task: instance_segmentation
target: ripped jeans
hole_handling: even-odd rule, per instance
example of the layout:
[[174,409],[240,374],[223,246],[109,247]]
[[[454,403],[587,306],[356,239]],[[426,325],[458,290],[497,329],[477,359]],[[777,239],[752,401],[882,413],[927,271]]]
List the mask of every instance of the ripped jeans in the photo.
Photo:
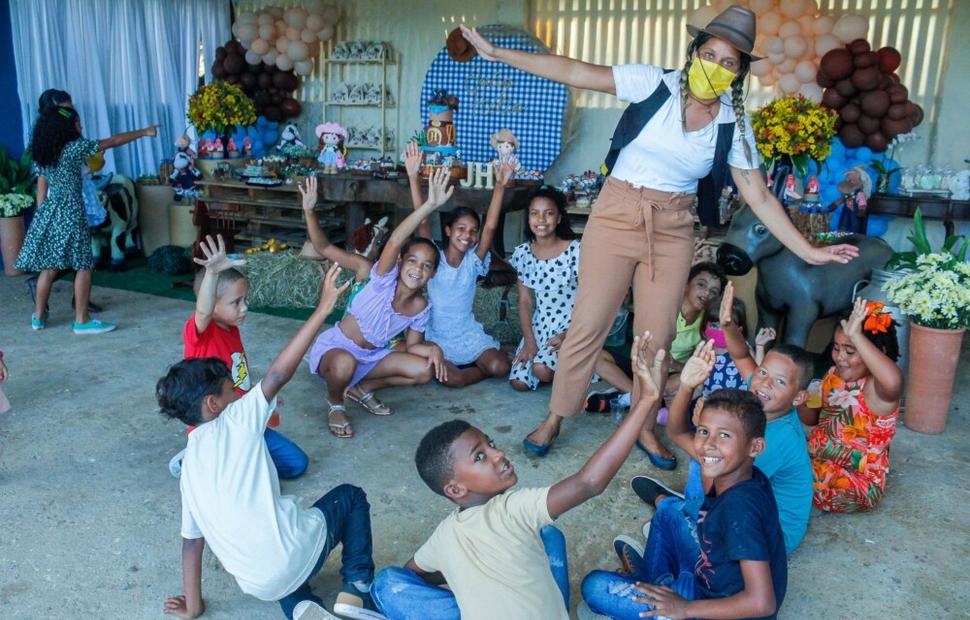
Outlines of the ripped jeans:
[[639,620],[641,612],[653,609],[650,605],[634,601],[633,596],[640,594],[633,584],[640,582],[669,587],[686,600],[695,600],[695,580],[694,569],[699,556],[696,526],[696,514],[691,517],[691,501],[685,502],[675,497],[669,497],[661,502],[652,520],[642,563],[637,574],[629,575],[600,570],[591,572],[582,582],[582,593],[584,599],[592,611],[620,620]]
[[[455,596],[450,590],[428,584],[414,572],[406,568],[396,567],[388,567],[378,573],[371,589],[371,596],[381,612],[390,620],[460,620],[461,615]],[[569,588],[565,538],[561,531],[552,525],[541,528],[540,534],[554,579],[562,594],[566,608],[569,609]]]

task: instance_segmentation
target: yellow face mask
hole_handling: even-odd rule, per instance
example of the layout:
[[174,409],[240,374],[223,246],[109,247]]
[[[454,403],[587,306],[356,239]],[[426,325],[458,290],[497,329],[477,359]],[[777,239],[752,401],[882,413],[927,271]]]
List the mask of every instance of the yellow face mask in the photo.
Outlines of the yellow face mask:
[[718,64],[700,58],[695,56],[688,71],[688,82],[691,93],[699,99],[714,99],[728,90],[737,75]]

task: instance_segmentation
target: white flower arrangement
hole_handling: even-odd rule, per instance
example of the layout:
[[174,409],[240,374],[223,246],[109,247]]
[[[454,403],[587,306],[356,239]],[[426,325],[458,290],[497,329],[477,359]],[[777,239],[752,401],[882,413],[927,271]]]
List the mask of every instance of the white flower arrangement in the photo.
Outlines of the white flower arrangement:
[[917,324],[926,327],[941,329],[958,329],[970,327],[970,263],[961,260],[949,252],[939,252],[918,255],[915,260],[915,269],[889,281],[884,287],[890,301],[894,303]]

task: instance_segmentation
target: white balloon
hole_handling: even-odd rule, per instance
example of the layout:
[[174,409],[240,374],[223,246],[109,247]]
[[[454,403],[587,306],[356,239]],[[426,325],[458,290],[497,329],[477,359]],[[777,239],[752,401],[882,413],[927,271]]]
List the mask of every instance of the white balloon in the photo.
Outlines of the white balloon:
[[281,54],[277,56],[275,64],[282,71],[287,71],[293,68],[293,62],[286,54]]
[[790,58],[786,58],[783,62],[778,64],[775,68],[779,74],[783,74],[792,73],[796,65],[796,60]]
[[274,26],[274,19],[270,14],[262,13],[257,18],[257,24],[260,26]]
[[796,21],[786,21],[779,27],[778,36],[784,39],[792,36],[801,34],[801,27]]
[[801,83],[814,83],[816,78],[817,70],[815,63],[809,60],[803,60],[798,62],[794,69],[794,75],[798,78]]
[[320,41],[325,42],[330,40],[334,35],[334,30],[333,26],[328,25],[321,29],[317,36]]
[[291,41],[300,41],[301,30],[294,27],[286,27],[286,37]]
[[[758,21],[760,22],[762,15],[767,12],[770,11],[774,4],[773,0],[750,0],[749,5],[750,9],[758,15]],[[758,23],[759,31],[762,25]]]
[[750,66],[750,74],[758,77],[770,74],[772,67],[769,60],[765,59],[753,62]]
[[275,28],[271,25],[261,25],[258,30],[258,37],[267,41],[274,41],[276,37],[276,32]]
[[845,46],[840,39],[834,35],[830,34],[824,34],[817,37],[815,44],[815,53],[819,58],[825,55],[827,52]]
[[796,20],[800,25],[802,35],[810,39],[814,37],[813,25],[816,17],[809,15],[803,15]]
[[859,39],[865,39],[868,32],[869,25],[867,20],[859,14],[847,13],[838,19],[833,28],[832,34],[836,36],[844,43],[849,43],[854,40]]
[[263,60],[264,64],[271,65],[275,65],[279,54],[275,49],[270,49],[267,53],[263,55]]
[[257,65],[262,61],[262,57],[259,53],[252,49],[245,52],[245,59],[248,64],[253,65]]
[[302,41],[290,42],[286,55],[293,61],[302,61],[307,59],[309,52],[308,45]]
[[797,17],[803,14],[805,7],[803,0],[781,0],[779,6],[779,10],[784,15],[791,18]]
[[815,83],[805,83],[800,86],[798,92],[807,99],[817,103],[821,103],[823,93],[823,89]]
[[801,86],[801,84],[795,76],[789,73],[786,73],[781,76],[778,83],[782,90],[786,94],[793,94],[797,92]]
[[767,38],[764,43],[764,49],[769,53],[773,53],[777,54],[784,53],[785,47],[785,42],[779,37],[773,36]]
[[308,44],[317,40],[316,31],[312,30],[308,28],[301,31],[301,41]]
[[311,61],[305,60],[307,61],[299,61],[294,64],[294,69],[296,74],[300,76],[307,76],[312,73],[313,65]]
[[237,37],[239,36],[238,34],[239,28],[241,24],[237,22],[232,25],[231,30],[232,34]]
[[244,24],[240,24],[238,29],[237,36],[241,41],[246,41],[251,42],[257,38],[258,34],[257,26],[253,23],[246,23]]
[[825,15],[817,17],[813,23],[813,32],[817,35],[822,35],[831,33],[835,23],[835,20],[832,16]]
[[325,22],[322,16],[316,13],[310,13],[307,18],[305,28],[316,33],[324,26]]
[[251,46],[251,50],[262,56],[266,54],[270,50],[270,46],[268,42],[261,38],[257,38],[252,42]]
[[284,54],[288,52],[290,41],[287,37],[281,37],[276,40],[275,47],[279,53]]
[[773,74],[769,73],[769,74],[759,77],[759,81],[762,85],[766,87],[770,87],[774,85],[777,81]]
[[278,19],[274,24],[275,29],[279,36],[285,36],[286,31],[288,27],[286,23],[282,19]]
[[257,23],[257,17],[254,13],[250,12],[243,12],[236,17],[236,22],[240,24],[253,24]]
[[784,53],[769,53],[768,58],[769,62],[773,65],[777,65],[785,61],[786,57]]
[[779,13],[772,11],[768,11],[762,16],[758,17],[757,22],[757,28],[760,33],[766,35],[777,35],[783,20]]
[[791,59],[801,59],[809,48],[809,45],[806,39],[800,35],[795,35],[785,38],[784,41],[785,55]]

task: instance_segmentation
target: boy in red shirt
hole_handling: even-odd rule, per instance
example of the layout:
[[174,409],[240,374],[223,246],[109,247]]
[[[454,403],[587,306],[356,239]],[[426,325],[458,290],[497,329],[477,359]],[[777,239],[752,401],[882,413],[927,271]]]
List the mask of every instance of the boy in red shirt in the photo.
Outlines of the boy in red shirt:
[[[229,369],[234,390],[242,396],[253,386],[239,329],[247,314],[248,280],[235,267],[245,265],[244,259],[231,260],[227,256],[223,239],[220,234],[215,241],[209,235],[200,245],[206,259],[193,259],[204,268],[203,275],[196,291],[197,300],[194,315],[188,319],[183,329],[184,359],[216,357],[223,361]],[[300,476],[308,467],[308,457],[294,442],[271,428],[266,428],[264,438],[280,479],[291,479]],[[176,478],[180,473],[184,449],[170,461],[170,470]],[[275,411],[269,422],[270,427],[276,427],[280,421]],[[189,433],[195,427],[189,426]]]

